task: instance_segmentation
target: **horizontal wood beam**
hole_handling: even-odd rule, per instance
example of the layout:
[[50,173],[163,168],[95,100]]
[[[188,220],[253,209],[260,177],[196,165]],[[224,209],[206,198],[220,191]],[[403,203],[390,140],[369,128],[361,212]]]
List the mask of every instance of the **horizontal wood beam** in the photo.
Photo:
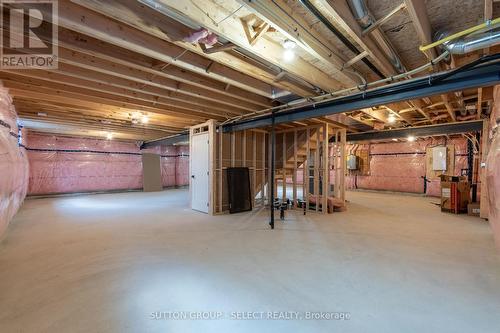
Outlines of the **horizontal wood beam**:
[[[272,101],[267,98],[228,84],[184,69],[168,63],[156,61],[156,67],[153,59],[139,53],[124,49],[100,40],[66,29],[60,28],[58,44],[68,50],[77,52],[74,57],[67,57],[63,50],[61,56],[68,61],[72,59],[76,62],[80,62],[84,58],[79,55],[86,54],[92,56],[94,61],[101,59],[115,64],[116,68],[107,67],[106,63],[97,63],[93,66],[85,62],[80,64],[92,67],[98,67],[104,70],[114,72],[118,75],[130,76],[135,79],[160,85],[167,89],[194,96],[224,103],[231,105],[240,104],[246,108],[265,107],[272,105]],[[130,69],[124,71],[122,66]]]
[[72,71],[68,71],[67,65],[59,67],[64,67],[66,71],[57,70],[55,71],[31,70],[5,70],[2,72],[15,78],[23,77],[44,80],[48,82],[63,84],[71,86],[100,92],[104,91],[116,95],[153,103],[158,105],[158,107],[173,108],[178,108],[190,111],[205,113],[209,115],[223,116],[227,117],[231,115],[241,115],[247,112],[231,109],[227,106],[215,105],[209,102],[204,103],[183,99],[173,99],[167,94],[162,93],[160,94],[151,93],[146,90],[136,89],[132,90],[127,82],[121,82],[117,83],[112,77],[103,75],[99,79],[99,75],[95,75],[90,70],[82,71],[84,75],[78,76],[74,75]]
[[[225,74],[230,68],[241,75],[246,75],[265,83],[271,87],[264,96],[272,99],[278,92],[273,87],[293,92],[301,96],[309,96],[313,95],[313,91],[301,85],[287,81],[276,82],[274,79],[275,75],[272,70],[267,69],[263,66],[255,65],[251,64],[241,57],[227,52],[205,53],[203,48],[197,44],[185,42],[183,39],[194,31],[180,23],[134,0],[108,0],[104,1],[96,0],[72,0],[80,5],[93,10],[135,28],[148,34],[162,39],[182,48],[190,51],[187,55],[194,57],[195,55],[202,56],[205,62],[207,58],[214,62],[211,68],[211,73],[220,71],[220,74]],[[228,79],[235,73],[229,72]],[[245,89],[251,88],[251,85],[247,85]],[[232,83],[223,80],[223,82]]]
[[34,103],[30,101],[15,99],[16,111],[24,110],[23,111],[33,113],[43,118],[47,115],[55,114],[66,117],[72,117],[84,120],[95,120],[101,122],[102,125],[113,125],[138,128],[155,130],[173,133],[179,132],[184,126],[173,124],[175,125],[167,125],[162,116],[149,116],[149,122],[146,124],[142,124],[138,118],[139,122],[134,124],[132,121],[134,115],[129,113],[120,113],[116,112],[103,114],[102,112],[95,110],[62,107],[57,105],[52,105],[49,103]]
[[[74,93],[29,85],[11,81],[4,81],[5,86],[9,88],[9,93],[15,97],[18,97],[31,100],[49,101],[58,103],[60,102],[75,106],[79,106],[92,108],[105,110],[113,107],[116,110],[133,113],[139,111],[158,113],[170,116],[172,120],[181,120],[178,115],[174,116],[169,111],[162,111],[157,109],[154,111],[144,108],[138,109],[137,106],[102,98],[94,97],[82,94]],[[186,122],[193,124],[200,122],[202,118],[199,120],[193,120],[191,116]]]
[[[166,62],[185,69],[244,89],[263,96],[272,97],[272,86],[254,78],[222,65],[214,66],[208,74],[206,71],[209,61],[178,46],[111,19],[101,14],[65,0],[59,0],[58,5],[58,26],[75,31],[142,54],[158,60]],[[25,8],[25,4],[19,3],[17,7]]]
[[205,117],[219,116],[228,117],[232,114],[243,114],[241,113],[231,113],[227,111],[213,108],[209,108],[195,105],[181,101],[172,100],[156,95],[147,94],[143,92],[135,92],[122,87],[117,87],[97,82],[77,78],[56,72],[46,72],[39,70],[25,70],[21,71],[8,71],[0,72],[0,78],[11,79],[26,83],[43,85],[49,87],[59,86],[58,88],[63,89],[61,85],[67,86],[66,90],[82,92],[71,88],[76,87],[101,94],[103,92],[127,98],[132,102],[142,104],[146,101],[147,106],[175,111],[183,115],[187,116],[189,112],[194,112],[200,114],[205,114]]
[[133,132],[125,130],[122,128],[116,128],[103,126],[84,124],[80,122],[64,121],[60,121],[56,119],[42,119],[30,117],[29,115],[21,115],[19,118],[23,126],[33,132],[37,132],[51,134],[56,134],[74,136],[106,138],[107,133],[112,133],[114,140],[118,139],[122,139],[138,141],[144,141],[153,140],[165,136],[165,133],[159,132]]
[[152,102],[148,102],[128,97],[120,96],[106,92],[101,92],[80,87],[75,87],[70,85],[51,82],[37,79],[25,78],[16,78],[11,74],[0,72],[0,77],[8,88],[23,89],[29,92],[37,92],[62,96],[70,96],[82,98],[88,100],[98,101],[99,103],[132,109],[155,113],[170,115],[174,117],[187,117],[191,119],[204,120],[208,118],[212,118],[222,120],[226,118],[219,115],[211,114],[183,109],[176,107],[163,108],[159,103]]
[[[197,0],[196,3],[191,1],[163,0],[157,0],[160,5],[177,15],[187,17],[195,22],[221,36],[243,49],[289,72],[311,84],[320,88],[326,91],[333,91],[344,88],[345,85],[323,73],[321,70],[299,57],[288,63],[283,60],[282,55],[285,49],[281,45],[265,38],[261,38],[253,45],[251,45],[245,33],[241,20],[233,15],[226,9],[214,2],[207,0]],[[224,19],[219,25],[215,22]]]
[[311,2],[333,25],[338,26],[358,45],[364,50],[369,53],[369,58],[373,61],[376,66],[385,76],[390,76],[396,73],[393,67],[381,50],[369,36],[363,36],[362,29],[353,16],[346,2],[344,1],[318,0],[311,0]]
[[245,0],[238,0],[239,3],[243,4],[249,8],[259,17],[278,30],[286,37],[296,42],[298,46],[315,57],[334,70],[336,79],[346,85],[355,85],[359,83],[350,76],[342,71],[346,60],[340,57],[341,52],[328,40],[324,38],[318,33],[313,33],[309,27],[309,23],[299,15],[295,13],[285,0],[263,0],[259,1]]
[[47,116],[40,117],[36,112],[23,109],[19,109],[19,118],[28,119],[39,121],[51,122],[59,124],[68,124],[77,125],[110,131],[119,131],[128,133],[132,133],[140,135],[151,135],[158,136],[176,133],[172,131],[167,131],[150,128],[136,128],[122,124],[110,123],[112,124],[104,124],[98,119],[76,117],[66,115],[62,116],[52,112],[52,113],[47,112]]

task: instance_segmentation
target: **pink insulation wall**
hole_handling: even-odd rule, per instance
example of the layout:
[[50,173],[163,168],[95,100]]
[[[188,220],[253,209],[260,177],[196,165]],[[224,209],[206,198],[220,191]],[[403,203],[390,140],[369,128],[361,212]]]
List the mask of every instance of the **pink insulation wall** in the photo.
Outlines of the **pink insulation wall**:
[[[467,143],[464,138],[460,138],[448,140],[428,138],[430,139],[420,139],[414,142],[402,142],[380,143],[363,145],[359,145],[358,149],[368,149],[370,154],[370,160],[369,175],[362,176],[348,175],[346,178],[346,185],[348,189],[360,188],[360,189],[383,190],[417,193],[423,193],[424,188],[422,176],[426,176],[426,148],[441,144],[453,144],[455,147],[455,166],[454,175],[461,175],[461,169],[467,169]],[[433,196],[440,196],[440,179],[431,179],[427,186],[427,194]],[[347,153],[355,147],[347,145]]]
[[[142,189],[142,166],[141,151],[135,143],[98,139],[69,137],[28,132],[23,142],[26,147],[30,166],[29,186],[28,194],[32,195],[83,192]],[[187,165],[184,161],[188,161],[187,152],[183,146],[167,146],[146,150],[149,152],[162,154],[162,176],[163,186],[178,186],[187,185]],[[185,167],[186,170],[178,170]]]
[[493,231],[497,247],[500,251],[500,136],[499,132],[500,128],[498,125],[500,122],[500,86],[496,86],[494,90],[494,103],[490,118],[491,138],[491,143],[486,163],[486,175],[488,187],[489,215],[488,213],[489,222]]
[[28,180],[28,166],[25,149],[18,146],[18,137],[17,116],[7,89],[4,89],[0,81],[0,239],[2,238],[7,227],[10,221],[21,205],[26,195]]

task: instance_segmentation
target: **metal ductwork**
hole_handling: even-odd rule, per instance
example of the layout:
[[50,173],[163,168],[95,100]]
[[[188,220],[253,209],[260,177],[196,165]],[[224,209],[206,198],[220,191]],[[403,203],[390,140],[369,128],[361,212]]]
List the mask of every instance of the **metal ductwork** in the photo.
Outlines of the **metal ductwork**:
[[[361,53],[354,44],[339,31],[319,10],[312,4],[310,0],[297,0],[307,9],[320,21],[345,45],[356,55],[358,55]],[[384,78],[385,76],[368,58],[364,57],[361,61],[362,61],[375,73],[381,78]]]
[[500,44],[500,30],[490,31],[481,33],[464,39],[454,41],[450,41],[443,44],[444,48],[452,54],[457,54],[461,55],[465,54],[482,49]]
[[368,28],[371,24],[372,25],[375,21],[371,14],[370,13],[368,8],[364,0],[348,0],[347,2],[350,8],[353,15],[357,21],[360,26],[364,29]]
[[[407,72],[399,57],[390,43],[387,39],[382,33],[379,29],[374,29],[371,33],[374,38],[379,45],[388,57],[391,63],[398,73],[402,73]],[[375,23],[375,19],[373,17],[370,13],[368,8],[364,0],[347,0],[350,9],[354,17],[362,28],[365,29]]]

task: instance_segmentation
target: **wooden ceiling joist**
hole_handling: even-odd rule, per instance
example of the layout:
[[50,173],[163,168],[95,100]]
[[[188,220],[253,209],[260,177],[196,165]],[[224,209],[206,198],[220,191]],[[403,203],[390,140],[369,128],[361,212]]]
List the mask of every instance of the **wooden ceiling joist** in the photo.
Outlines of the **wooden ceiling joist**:
[[[425,1],[419,0],[404,0],[409,15],[415,29],[420,42],[422,45],[426,45],[432,43],[432,31],[427,12],[426,7]],[[429,60],[436,58],[437,54],[435,49],[430,49],[424,53]]]
[[21,122],[25,124],[29,122],[30,131],[53,134],[56,130],[57,134],[76,136],[104,138],[107,133],[111,133],[114,139],[121,139],[138,141],[153,140],[166,136],[165,132],[148,130],[136,131],[130,130],[117,126],[105,126],[89,124],[84,124],[80,121],[68,121],[53,119],[41,119],[30,117],[30,115],[20,115]]
[[136,126],[116,122],[104,123],[99,119],[92,118],[87,116],[83,117],[64,115],[59,115],[46,111],[47,116],[41,117],[34,112],[29,110],[20,109],[19,116],[24,119],[34,120],[40,122],[50,122],[60,124],[69,124],[85,126],[95,129],[100,129],[108,131],[120,131],[129,133],[142,134],[149,133],[158,136],[177,133],[174,131],[164,130],[160,128],[148,127],[149,128],[139,127],[134,127]]
[[[89,71],[85,71],[85,75],[79,77],[75,75],[75,71],[73,67],[69,72],[67,66],[60,66],[67,70],[46,71],[40,70],[6,71],[4,72],[14,76],[45,80],[50,82],[68,85],[98,91],[104,91],[121,96],[158,104],[159,107],[175,107],[188,110],[205,112],[209,115],[243,115],[245,111],[216,103],[196,100],[195,98],[173,98],[163,91],[155,92],[148,89],[140,89],[139,84],[132,82],[120,82],[120,79],[114,80],[112,77]],[[128,85],[134,85],[138,87],[132,88]]]
[[[273,86],[283,90],[287,90],[302,96],[309,96],[313,94],[313,91],[302,85],[287,81],[277,82],[274,81],[275,73],[271,70],[265,68],[261,65],[253,65],[244,59],[228,52],[205,53],[203,48],[196,44],[186,42],[179,38],[179,31],[182,32],[181,36],[185,37],[193,31],[180,23],[134,0],[123,0],[119,1],[113,0],[102,1],[98,0],[89,1],[85,0],[72,0],[80,5],[105,15],[125,24],[147,33],[151,36],[155,36],[169,42],[183,49],[189,50],[190,56],[200,55],[202,59],[207,60],[206,57],[217,64],[212,65],[222,74],[226,74],[228,69],[234,70],[241,75],[245,75],[258,80],[261,84],[265,83],[269,84],[271,88],[265,96],[269,98],[274,98],[276,92]],[[233,84],[226,79],[221,81]],[[183,1],[179,4],[187,3]]]
[[[332,91],[346,87],[345,85],[330,77],[314,66],[297,56],[292,64],[283,61],[282,55],[284,50],[283,46],[266,38],[262,38],[252,46],[248,40],[243,27],[237,17],[235,17],[223,7],[209,0],[197,0],[196,3],[189,1],[167,0],[158,0],[163,6],[173,12],[187,17],[191,20],[197,23],[233,43],[239,47],[289,72],[309,83],[326,91]],[[224,19],[219,25],[215,22]]]
[[[63,27],[127,49],[176,66],[232,85],[269,98],[273,96],[273,86],[223,65],[218,64],[211,69],[210,73],[205,72],[210,60],[186,50],[178,46],[117,21],[112,20],[108,17],[65,0],[59,0],[58,25]],[[106,2],[104,7],[113,10],[110,4]],[[24,4],[18,4],[22,8]]]
[[15,77],[11,74],[4,73],[0,73],[0,77],[7,87],[17,89],[24,89],[28,92],[37,92],[49,94],[51,93],[62,96],[78,96],[88,100],[99,101],[100,103],[155,113],[168,114],[177,117],[196,117],[201,120],[211,117],[215,119],[223,120],[227,118],[207,110],[200,111],[196,111],[179,107],[167,106],[154,101],[146,101],[138,99],[134,97],[128,97],[110,92],[111,87],[107,87],[105,92],[97,89],[93,90],[88,88],[66,84],[57,83],[44,80],[21,77]]
[[[227,87],[228,84],[184,69],[165,62],[154,63],[154,59],[136,52],[117,47],[106,42],[65,29],[60,29],[59,36],[59,45],[69,50],[77,52],[74,57],[66,57],[62,60],[73,60],[83,66],[98,67],[105,71],[112,72],[116,75],[137,79],[154,84],[162,85],[166,89],[173,90],[188,94],[194,94],[198,96],[231,104],[254,105],[264,108],[272,104],[270,99],[234,86]],[[114,63],[114,67],[101,66],[98,62],[94,66],[84,61],[83,57],[77,56],[86,54],[95,57],[94,61],[101,60]]]
[[318,34],[314,35],[305,19],[294,13],[288,4],[282,0],[265,0],[261,1],[243,0],[238,0],[238,2],[245,5],[268,24],[271,25],[291,40],[295,41],[297,45],[324,62],[330,65],[335,71],[336,78],[346,84],[351,86],[359,83],[344,72],[342,72],[344,65],[347,61],[338,55],[340,53],[329,41]]
[[451,105],[449,98],[446,94],[441,95],[441,97],[443,100],[443,102],[450,117],[454,122],[456,121],[456,117],[455,112],[452,106]]
[[[91,117],[103,117],[106,119],[113,121],[129,121],[131,124],[134,117],[138,120],[143,113],[132,110],[118,110],[110,108],[102,109],[94,109],[87,107],[75,106],[47,101],[40,101],[28,99],[20,97],[14,97],[16,108],[22,108],[42,113],[46,111],[63,113],[68,114],[87,115]],[[177,131],[193,124],[193,121],[186,121],[186,119],[173,119],[169,116],[157,114],[147,114],[149,121],[148,126],[161,126],[161,128],[166,130]]]
[[[9,93],[15,97],[19,97],[34,100],[38,100],[56,102],[60,102],[72,105],[104,110],[112,108],[126,112],[136,112],[140,110],[144,112],[150,112],[168,115],[172,117],[174,121],[183,117],[178,116],[178,113],[173,113],[165,110],[145,108],[143,107],[139,108],[135,105],[131,105],[128,103],[76,93],[57,90],[35,86],[9,81],[4,81],[5,86],[9,88]],[[193,115],[188,117],[184,117],[195,123],[201,121],[206,118],[204,117]]]
[[367,35],[362,35],[362,29],[356,21],[351,12],[346,2],[344,1],[316,0],[311,0],[311,3],[335,26],[340,26],[351,39],[364,51],[368,52],[370,58],[376,66],[385,76],[390,76],[396,73],[393,67],[386,57],[371,38]]

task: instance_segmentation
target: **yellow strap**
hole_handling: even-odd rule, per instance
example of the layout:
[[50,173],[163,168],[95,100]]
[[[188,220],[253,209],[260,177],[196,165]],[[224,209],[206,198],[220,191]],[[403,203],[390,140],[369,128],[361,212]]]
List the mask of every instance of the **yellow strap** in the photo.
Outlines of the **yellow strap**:
[[500,17],[493,20],[489,20],[483,23],[454,34],[446,37],[437,41],[432,43],[425,46],[421,46],[420,45],[419,50],[423,52],[428,50],[432,48],[447,42],[458,38],[464,36],[468,35],[472,33],[490,26],[496,25],[496,24],[500,23]]

